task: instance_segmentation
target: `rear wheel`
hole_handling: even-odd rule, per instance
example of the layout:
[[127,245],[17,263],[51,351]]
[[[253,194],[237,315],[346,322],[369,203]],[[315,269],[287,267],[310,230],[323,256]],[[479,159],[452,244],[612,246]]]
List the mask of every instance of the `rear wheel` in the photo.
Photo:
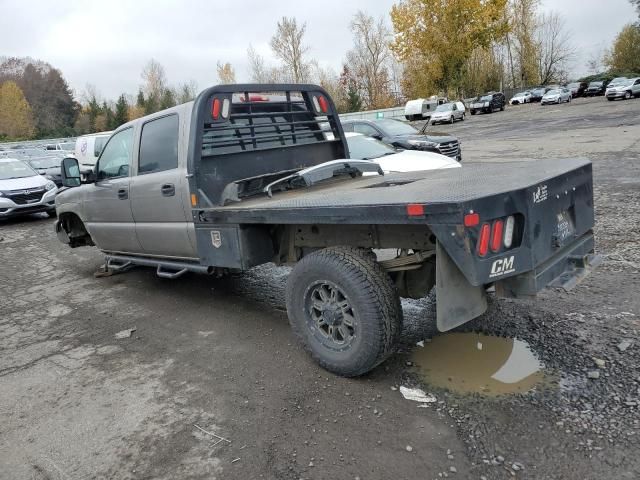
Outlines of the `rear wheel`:
[[324,368],[339,375],[350,377],[364,374],[385,360],[393,351],[402,327],[402,311],[398,294],[390,277],[367,250],[348,247],[331,247],[311,253],[295,265],[287,281],[286,300],[289,319],[293,331],[300,339],[314,360]]
[[472,109],[473,110],[470,110],[471,115],[475,115],[476,113],[476,111]]

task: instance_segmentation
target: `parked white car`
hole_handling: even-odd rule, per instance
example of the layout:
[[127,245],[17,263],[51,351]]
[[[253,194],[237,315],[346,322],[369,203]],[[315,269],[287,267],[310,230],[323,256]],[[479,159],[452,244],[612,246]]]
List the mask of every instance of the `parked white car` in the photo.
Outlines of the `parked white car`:
[[616,85],[607,87],[605,95],[608,100],[612,101],[616,99],[616,98],[629,99],[633,97],[640,97],[640,77],[635,78],[627,79],[627,80]]
[[465,110],[458,107],[458,102],[450,102],[438,106],[434,112],[431,116],[431,124],[434,125],[438,123],[449,123],[453,124],[457,120],[463,121],[465,118]]
[[96,166],[95,165],[99,156],[107,141],[111,135],[111,131],[90,134],[81,136],[77,138],[75,146],[75,157],[78,161],[81,168],[84,167],[91,169]]
[[531,102],[532,96],[531,92],[527,91],[517,93],[510,99],[509,104],[511,105],[515,105],[529,103]]
[[25,162],[12,158],[0,158],[0,218],[41,212],[45,212],[51,217],[56,217],[55,202],[55,197],[58,190],[54,182],[41,175]]
[[460,163],[450,157],[438,153],[416,150],[408,150],[398,151],[386,144],[373,138],[358,133],[350,132],[346,132],[345,135],[349,149],[350,158],[357,159],[374,161],[380,165],[385,173],[394,172],[408,172],[461,167]]
[[541,105],[544,105],[554,103],[559,104],[565,102],[570,103],[572,98],[571,91],[566,88],[557,88],[547,91],[549,92],[545,93],[541,100]]

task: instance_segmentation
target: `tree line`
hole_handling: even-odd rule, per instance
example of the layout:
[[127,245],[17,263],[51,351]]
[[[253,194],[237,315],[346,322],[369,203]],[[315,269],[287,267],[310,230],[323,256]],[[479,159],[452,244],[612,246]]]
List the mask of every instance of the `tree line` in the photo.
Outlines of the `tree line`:
[[[555,12],[541,12],[539,0],[401,0],[392,7],[388,17],[375,18],[359,10],[348,23],[353,42],[345,54],[339,72],[324,66],[310,56],[310,49],[305,40],[307,25],[294,18],[282,17],[276,24],[269,46],[276,63],[269,63],[250,43],[247,50],[248,80],[257,83],[318,83],[329,92],[341,112],[383,108],[401,104],[408,99],[438,94],[456,98],[465,98],[490,90],[567,82],[577,52],[563,18]],[[19,139],[69,136],[114,129],[127,121],[194,99],[199,86],[192,80],[176,86],[169,86],[164,67],[153,58],[142,68],[140,88],[136,94],[123,93],[115,100],[103,99],[94,86],[88,84],[77,100],[59,70],[46,63],[28,58],[0,58],[0,139]],[[625,25],[608,50],[592,52],[587,65],[592,78],[640,75],[640,22]],[[216,67],[217,81],[224,84],[236,83],[235,68],[228,62],[217,61]],[[637,8],[640,17],[640,0],[630,0]]]

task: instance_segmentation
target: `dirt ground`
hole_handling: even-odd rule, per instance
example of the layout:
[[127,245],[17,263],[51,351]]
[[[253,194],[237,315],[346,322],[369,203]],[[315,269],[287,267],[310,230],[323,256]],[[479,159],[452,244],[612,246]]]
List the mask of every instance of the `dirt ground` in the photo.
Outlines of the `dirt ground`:
[[[159,279],[150,268],[104,278],[93,278],[103,258],[95,248],[68,249],[58,242],[52,231],[53,221],[39,215],[0,222],[0,479],[378,479],[505,479],[640,479],[640,134],[640,100],[608,102],[601,97],[559,106],[524,105],[489,115],[468,116],[466,121],[433,129],[457,134],[463,141],[464,162],[523,160],[585,156],[594,162],[597,249],[605,258],[604,264],[573,291],[546,290],[533,302],[492,300],[487,314],[461,329],[524,339],[544,364],[550,385],[527,393],[496,398],[457,394],[425,384],[408,363],[416,342],[435,335],[432,300],[404,301],[405,325],[401,351],[371,373],[359,379],[342,379],[319,369],[293,340],[286,317],[283,289],[288,270],[268,265],[226,280],[191,274],[174,281]],[[419,386],[439,399],[424,409],[402,397],[397,386]],[[135,327],[130,338],[115,339],[116,332]]]

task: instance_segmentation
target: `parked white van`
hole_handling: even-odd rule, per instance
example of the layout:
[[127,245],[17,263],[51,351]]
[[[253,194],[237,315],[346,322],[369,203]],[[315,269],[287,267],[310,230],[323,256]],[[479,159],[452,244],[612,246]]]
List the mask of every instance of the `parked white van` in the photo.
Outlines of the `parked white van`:
[[92,168],[94,167],[101,152],[108,139],[111,135],[111,131],[90,134],[81,136],[77,138],[75,146],[75,156],[81,166]]

